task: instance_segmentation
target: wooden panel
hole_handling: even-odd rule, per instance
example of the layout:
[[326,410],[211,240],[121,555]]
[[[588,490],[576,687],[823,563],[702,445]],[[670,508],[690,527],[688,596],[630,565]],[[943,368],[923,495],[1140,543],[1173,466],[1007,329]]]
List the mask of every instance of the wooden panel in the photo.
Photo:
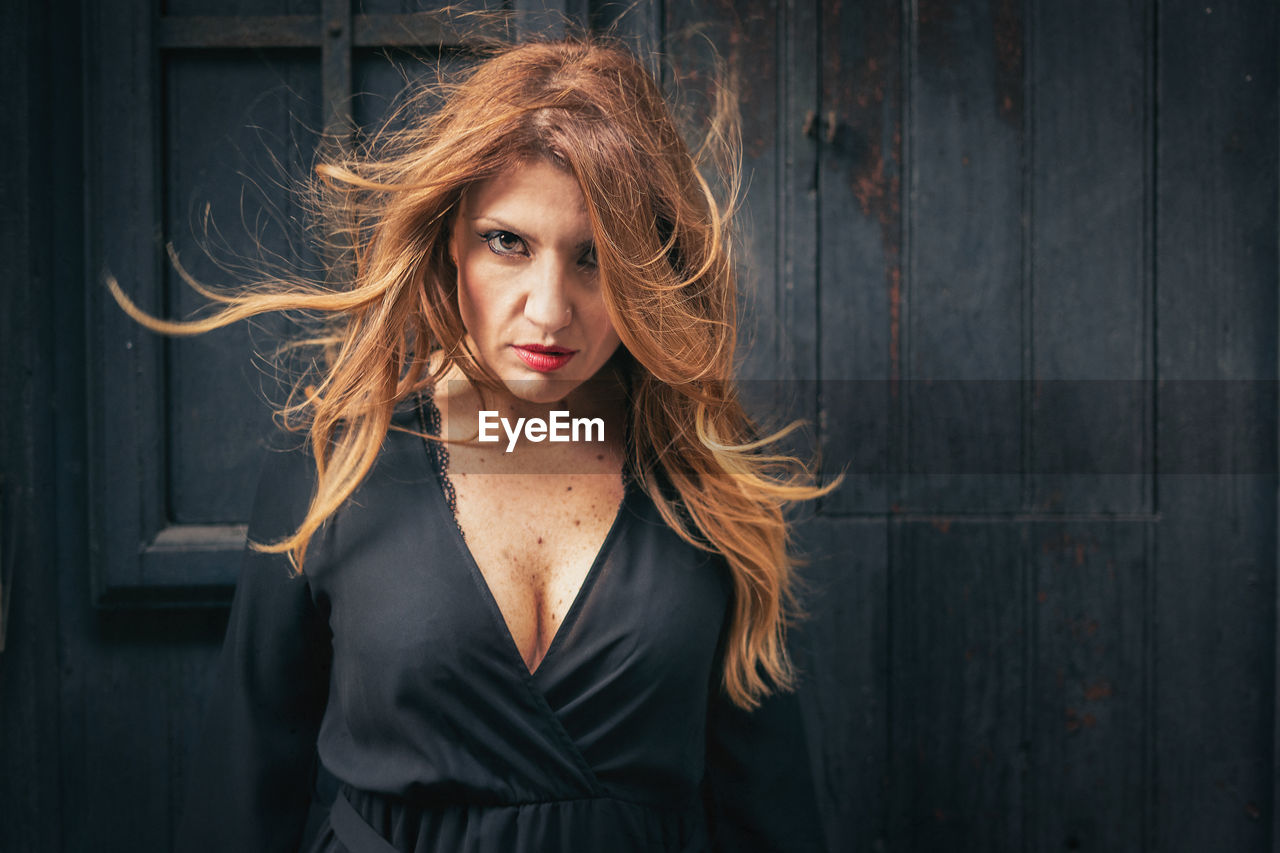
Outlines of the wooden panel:
[[[399,47],[412,48],[437,45],[460,47],[473,38],[482,36],[501,38],[506,32],[505,23],[498,19],[483,22],[463,20],[457,29],[427,12],[383,15],[356,15],[353,19],[353,44],[357,47]],[[466,4],[457,4],[465,8]]]
[[[704,0],[691,0],[678,4],[668,4],[659,0],[636,2],[629,0],[586,0],[591,26],[596,31],[607,32],[628,44],[642,57],[652,55],[652,51],[664,44],[664,37],[678,34],[678,28],[671,25],[678,20],[691,20],[704,21],[714,27],[721,26],[736,17],[741,17],[741,12],[724,3],[709,3]],[[573,3],[581,8],[582,0],[567,0],[566,5]],[[657,57],[653,57],[652,70],[658,71]],[[712,44],[723,46],[725,42],[715,39]],[[526,0],[515,0],[521,6]],[[681,52],[678,47],[673,53]]]
[[350,145],[354,131],[351,113],[352,77],[352,17],[350,0],[322,0],[323,34],[321,48],[321,72],[323,100],[325,142],[344,148]]
[[[150,4],[135,0],[116,9],[90,9],[92,34],[89,168],[93,267],[114,273],[143,309],[164,316],[183,316],[203,305],[174,275],[162,253],[165,239],[172,239],[189,270],[202,281],[238,285],[278,271],[316,274],[316,261],[298,247],[305,222],[288,194],[312,164],[314,135],[323,124],[339,140],[350,130],[353,43],[397,32],[406,39],[442,33],[439,22],[411,3],[399,5],[387,15],[351,19],[346,0],[329,0],[322,6],[325,28],[289,3],[259,8],[271,15],[211,17],[192,3],[152,24]],[[270,365],[248,361],[249,343],[270,349],[286,323],[275,317],[194,339],[164,341],[138,328],[95,288],[90,291],[94,358],[90,383],[95,445],[92,482],[99,499],[93,501],[95,598],[102,605],[202,604],[226,596],[239,550],[255,447],[270,428],[262,397],[282,398]],[[321,51],[218,51],[207,47],[265,44],[276,38],[321,47]]]
[[319,14],[322,0],[163,0],[160,4],[160,14],[168,16],[240,16],[263,17],[291,14]]
[[1026,679],[1026,591],[1020,531],[1003,521],[970,521],[940,516],[931,520],[896,523],[890,544],[890,665],[891,786],[888,849],[993,852],[1022,850],[1024,833],[1023,746],[1028,737],[1024,708]]
[[[203,304],[162,260],[164,240],[171,238],[184,264],[201,280],[226,285],[259,277],[271,261],[288,271],[304,258],[284,248],[301,231],[296,212],[278,188],[294,181],[309,167],[318,107],[313,60],[295,56],[204,54],[197,59],[168,54],[160,71],[153,45],[132,34],[148,31],[143,10],[137,19],[108,14],[98,27],[91,81],[102,89],[91,100],[91,221],[97,264],[120,277],[122,285],[147,311],[179,318]],[[258,442],[271,428],[262,392],[277,400],[281,395],[250,360],[250,327],[242,326],[197,339],[166,340],[140,328],[94,287],[89,292],[95,353],[90,411],[96,419],[94,453],[95,599],[102,604],[201,602],[229,587],[242,543],[240,523],[247,511],[245,483],[253,480]],[[272,317],[257,324],[258,342],[267,347],[283,322]]]
[[[358,127],[367,132],[377,129],[403,104],[406,88],[434,80],[438,70],[447,75],[463,70],[470,60],[466,53],[455,51],[438,51],[428,47],[417,51],[357,51],[353,65],[354,80],[353,115]],[[403,127],[405,122],[398,119],[389,126],[393,129]]]
[[888,522],[884,519],[835,519],[818,516],[798,531],[803,553],[812,561],[800,571],[808,587],[806,597],[810,618],[797,629],[807,651],[805,681],[801,694],[810,715],[808,727],[828,850],[881,850],[886,843],[889,766],[888,745]]
[[[776,196],[748,200],[754,211],[772,202],[778,209],[777,231],[760,229],[753,234],[753,243],[780,239],[772,287],[762,281],[755,295],[760,312],[759,330],[773,323],[773,362],[761,363],[755,376],[782,381],[777,398],[781,409],[791,396],[784,385],[789,382],[805,383],[798,388],[797,414],[811,421],[818,416],[817,401],[807,392],[807,382],[821,378],[818,372],[818,306],[816,297],[818,214],[816,178],[819,148],[803,135],[804,120],[818,102],[819,83],[811,45],[816,44],[820,23],[815,6],[802,3],[786,7],[777,48],[777,107]],[[763,49],[760,57],[744,56],[739,73],[749,92],[757,73],[770,67]],[[756,163],[770,155],[759,146],[759,130],[748,128]],[[757,32],[770,32],[768,20],[757,22]],[[768,96],[762,91],[758,101],[765,102]],[[768,348],[761,353],[769,359]]]
[[[1028,3],[1028,88],[1014,87],[1008,6],[919,2],[920,25],[907,21],[904,162],[908,183],[899,328],[903,378],[963,378],[950,398],[916,400],[912,430],[939,469],[1059,470],[1058,461],[1127,471],[1132,440],[1096,443],[1139,415],[1126,391],[1095,418],[1078,414],[1080,397],[1022,398],[1021,376],[1052,382],[1103,375],[1123,389],[1153,377],[1128,371],[1158,351],[1159,492],[1057,486],[1037,474],[1025,495],[1038,511],[1107,513],[1157,505],[1158,515],[1118,525],[1089,518],[1057,522],[998,515],[985,520],[817,519],[802,536],[815,558],[814,620],[805,628],[822,802],[831,849],[1025,849],[1270,850],[1277,833],[1275,483],[1277,10],[1266,2],[1135,11],[1134,5]],[[7,411],[23,413],[0,424],[5,456],[23,460],[22,558],[54,571],[18,574],[11,646],[0,657],[1,850],[169,849],[172,818],[220,629],[219,614],[112,618],[88,607],[86,507],[130,501],[128,493],[84,494],[89,459],[124,446],[97,427],[89,458],[80,388],[93,387],[92,412],[112,404],[134,413],[146,408],[136,396],[138,332],[86,351],[82,332],[103,329],[108,311],[83,316],[85,281],[97,300],[98,263],[81,270],[78,115],[33,101],[6,114],[45,117],[16,127],[9,184],[45,179],[23,165],[23,151],[43,151],[51,196],[33,195],[31,231],[11,215],[3,223],[11,279],[28,285],[4,289],[0,322],[14,357],[0,364]],[[763,366],[798,364],[804,310],[784,289],[808,286],[804,235],[825,232],[821,331],[811,340],[827,378],[874,363],[873,346],[891,337],[885,318],[858,317],[892,295],[887,262],[855,258],[838,244],[847,237],[887,254],[886,231],[845,182],[869,163],[851,132],[874,127],[875,109],[848,114],[834,141],[790,139],[817,98],[817,69],[827,87],[887,43],[873,28],[877,7],[768,4],[663,4],[667,18],[710,26],[725,53],[736,50],[749,74],[748,157],[753,164],[751,264],[762,269]],[[131,5],[58,3],[53,9],[18,8],[3,60],[11,81],[48,64],[52,91],[76,93],[81,76],[74,44],[84,14],[88,46],[123,59],[109,87],[91,70],[90,118],[134,128],[153,119],[127,107],[150,85],[129,64],[150,30]],[[930,410],[976,419],[951,404],[990,379],[1007,380],[1015,398],[973,396],[1008,408],[1036,435],[1030,448],[975,455],[961,433],[952,459]],[[1153,312],[1134,286],[1134,165],[1140,156],[1149,182],[1143,239],[1156,250]],[[986,481],[943,480],[910,497],[967,511],[1016,507]],[[127,212],[153,178],[126,145],[109,154],[90,146],[89,180],[108,162],[128,179],[110,203]],[[1137,54],[1158,69],[1159,123],[1135,143],[1139,117],[1126,111],[1138,87],[1153,122],[1152,80],[1135,80]],[[152,231],[120,215],[103,227],[143,246],[139,270],[157,253]],[[828,404],[828,443],[868,441]],[[875,513],[881,493],[868,489],[829,509]],[[1145,706],[1133,688],[1144,645],[1152,660]],[[1222,390],[1228,378],[1264,380],[1266,394]],[[1003,104],[1028,104],[1026,146]],[[966,166],[946,159],[970,139],[983,143]],[[1018,246],[1022,206],[1029,218],[1016,263],[994,247]],[[1132,44],[1158,17],[1161,43]],[[28,39],[40,15],[62,34]],[[1138,531],[1150,525],[1155,562],[1147,562]],[[1019,366],[1034,369],[992,377],[983,365]],[[842,363],[841,345],[870,352]],[[1160,317],[1157,341],[1136,338]],[[842,263],[869,270],[841,278]],[[1210,379],[1208,392],[1182,380]]]
[[812,438],[817,416],[816,312],[817,140],[803,133],[805,118],[817,105],[817,72],[810,59],[818,25],[816,11],[807,4],[755,6],[733,10],[721,3],[666,4],[666,42],[675,77],[666,86],[680,98],[680,119],[696,142],[710,113],[712,50],[723,60],[739,86],[743,139],[744,204],[739,219],[743,253],[739,268],[740,344],[743,401],[768,430],[798,418],[808,422],[807,431],[783,443],[786,450],[807,455],[813,451]]
[[1144,643],[1148,621],[1147,544],[1154,525],[1150,523],[1073,522],[1028,524],[1031,569],[1033,640],[1030,645],[1031,745],[1027,778],[1029,850],[1142,851],[1146,794],[1148,694]]
[[106,601],[115,590],[140,582],[139,545],[165,525],[162,471],[156,451],[164,446],[161,432],[164,421],[158,381],[163,374],[162,343],[137,325],[116,306],[101,285],[103,272],[115,273],[145,311],[163,313],[160,297],[160,235],[156,224],[160,198],[156,76],[149,5],[136,0],[109,8],[95,4],[86,9],[86,31],[90,33],[86,122],[89,136],[87,174],[91,285],[88,290],[91,367],[88,402],[93,447],[90,455],[91,517],[96,595]]
[[[1163,851],[1260,851],[1273,849],[1276,787],[1274,755],[1276,646],[1276,479],[1273,471],[1251,475],[1220,469],[1206,476],[1166,475],[1158,479],[1158,506],[1164,520],[1159,529],[1155,598],[1154,807],[1151,847]],[[1163,388],[1188,379],[1273,381],[1276,377],[1277,211],[1277,5],[1263,0],[1233,4],[1162,4],[1157,18],[1157,194],[1158,372]],[[1178,445],[1188,436],[1219,435],[1225,458],[1273,459],[1277,430],[1274,410],[1262,416],[1248,407],[1219,409],[1199,424],[1178,395],[1161,393],[1156,404],[1161,473],[1167,453],[1186,466],[1196,453]],[[1234,428],[1242,420],[1260,425],[1256,432]]]
[[170,749],[162,778],[171,792],[169,814],[169,837],[163,849],[178,850],[173,835],[187,789],[189,765],[205,715],[222,638],[225,634],[227,612],[221,609],[193,619],[187,617],[183,626],[160,640],[169,648],[164,674],[168,687],[167,723]]
[[839,470],[848,465],[850,477],[838,493],[822,503],[824,513],[887,512],[893,500],[902,463],[901,424],[901,312],[903,292],[903,234],[902,201],[903,141],[902,4],[891,0],[852,4],[829,0],[823,4],[820,54],[822,61],[822,97],[813,132],[822,152],[819,168],[820,238],[818,242],[820,367],[822,382],[822,445],[826,470]]
[[7,166],[0,178],[0,281],[0,339],[5,353],[0,358],[0,513],[0,583],[4,583],[0,630],[4,631],[0,663],[0,845],[0,850],[53,852],[61,845],[57,712],[60,666],[57,632],[58,614],[56,561],[59,550],[55,485],[52,478],[55,418],[51,389],[58,387],[52,329],[55,263],[52,248],[55,221],[72,257],[80,219],[73,214],[65,232],[55,217],[54,192],[67,189],[68,181],[55,171],[51,152],[76,153],[72,139],[59,138],[54,129],[74,108],[59,110],[43,89],[49,75],[70,87],[66,94],[74,105],[76,79],[49,67],[45,57],[52,55],[51,18],[55,11],[45,4],[18,4],[6,10],[6,25],[0,33],[0,72],[6,82],[0,95],[0,107],[5,115]]
[[908,283],[902,299],[906,377],[921,380],[955,380],[932,385],[914,381],[907,389],[906,438],[911,472],[903,504],[911,510],[973,512],[1022,506],[1022,392],[1017,383],[1024,375],[1023,208],[1023,24],[1021,8],[1011,0],[923,0],[917,4],[910,82],[910,187]]
[[[300,250],[305,214],[290,193],[281,190],[304,178],[312,161],[319,115],[315,54],[258,52],[252,56],[220,52],[169,56],[164,64],[165,232],[188,271],[199,281],[219,286],[243,286],[268,271],[302,275],[313,262]],[[290,329],[279,317],[268,317],[196,337],[171,339],[166,343],[167,387],[166,400],[168,521],[175,524],[235,524],[247,519],[260,459],[260,443],[272,430],[270,402],[284,399],[278,376],[268,360],[251,358],[257,350],[269,356],[277,337]],[[165,266],[167,314],[184,318],[207,305],[207,300],[184,283],[172,266]]]
[[161,851],[174,849],[172,834],[184,791],[180,786],[186,751],[194,745],[187,737],[197,726],[203,710],[192,703],[202,699],[225,623],[224,610],[200,614],[177,612],[92,613],[84,580],[69,572],[63,576],[63,601],[72,606],[63,614],[62,641],[76,650],[77,660],[63,675],[61,729],[64,815],[74,813],[76,819],[63,819],[66,850],[116,850]]
[[[414,47],[430,45],[462,46],[464,40],[484,35],[500,37],[506,33],[503,20],[465,23],[458,29],[428,13],[385,15],[357,15],[346,25],[342,16],[331,18],[320,15],[248,15],[239,17],[225,16],[166,16],[158,22],[157,43],[165,50],[225,48],[315,48],[338,42],[349,42],[359,47]],[[340,46],[334,53],[335,58],[341,55]]]
[[450,0],[353,0],[352,5],[356,14],[401,14],[436,11],[447,7],[461,11],[469,11],[500,10],[511,5],[511,0],[461,0],[461,2],[450,2]]
[[805,117],[817,107],[816,77],[810,61],[818,20],[807,6],[733,10],[709,2],[666,5],[667,46],[679,78],[670,88],[685,100],[684,122],[695,135],[709,115],[710,55],[705,42],[712,44],[738,82],[743,123],[745,204],[740,219],[745,256],[741,269],[741,342],[749,393],[768,399],[793,391],[785,384],[816,379],[814,261],[817,221],[815,173],[818,145],[802,133]]
[[1151,167],[1148,56],[1148,4],[1136,0],[1071,3],[1034,0],[1030,49],[1031,353],[1035,383],[1030,405],[1034,508],[1057,512],[1135,512],[1149,509],[1152,438],[1151,344],[1153,340],[1149,256]]
[[158,22],[157,43],[163,49],[172,50],[206,48],[299,48],[320,46],[323,38],[322,19],[319,15],[258,15],[241,17],[221,16],[179,17],[165,17]]

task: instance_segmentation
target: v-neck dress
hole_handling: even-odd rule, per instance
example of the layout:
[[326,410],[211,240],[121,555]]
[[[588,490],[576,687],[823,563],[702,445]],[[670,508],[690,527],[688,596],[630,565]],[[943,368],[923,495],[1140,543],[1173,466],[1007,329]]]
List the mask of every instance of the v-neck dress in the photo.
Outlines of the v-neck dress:
[[[821,849],[821,833],[798,702],[794,694],[777,694],[752,714],[734,707],[718,686],[732,590],[726,561],[683,542],[667,525],[646,493],[630,480],[609,533],[541,662],[531,674],[457,526],[425,440],[403,429],[418,429],[413,405],[399,407],[374,468],[353,495],[312,539],[303,576],[294,576],[284,556],[246,551],[199,746],[193,760],[176,850],[233,851],[554,853],[558,851],[804,851]],[[314,463],[304,448],[270,452],[261,478],[248,533],[255,542],[276,539],[294,530],[314,488]],[[304,839],[318,763],[341,785],[317,830]]]

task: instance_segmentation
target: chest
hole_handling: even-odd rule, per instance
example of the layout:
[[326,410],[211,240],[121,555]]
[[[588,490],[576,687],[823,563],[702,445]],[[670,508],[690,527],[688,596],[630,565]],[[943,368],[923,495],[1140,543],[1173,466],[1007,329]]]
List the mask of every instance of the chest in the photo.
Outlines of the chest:
[[476,460],[454,450],[449,476],[455,494],[457,522],[464,534],[467,547],[505,621],[507,629],[530,671],[536,670],[593,567],[616,521],[624,495],[620,459],[581,459],[576,466],[558,465],[554,468],[578,467],[574,474],[559,470],[537,473],[514,471],[486,473]]

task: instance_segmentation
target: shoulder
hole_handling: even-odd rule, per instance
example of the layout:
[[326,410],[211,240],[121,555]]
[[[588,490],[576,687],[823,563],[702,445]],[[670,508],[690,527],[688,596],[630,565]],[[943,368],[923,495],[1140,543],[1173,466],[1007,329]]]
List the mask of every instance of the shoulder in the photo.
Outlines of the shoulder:
[[[285,522],[286,516],[295,528],[300,523],[318,484],[317,463],[309,436],[305,431],[293,432],[278,429],[266,439],[256,503],[261,504],[264,525],[270,518]],[[411,396],[394,407],[388,431],[382,442],[372,474],[394,472],[417,450],[421,450],[421,439],[416,435],[420,431],[417,400]]]
[[[279,430],[267,437],[248,533],[252,540],[260,542],[278,540],[295,533],[305,518],[319,487],[317,463],[308,433]],[[365,514],[361,510],[393,500],[410,484],[419,485],[424,478],[425,444],[418,434],[419,430],[416,400],[412,396],[396,406],[372,468],[351,494],[316,533],[332,534],[332,528],[354,512],[358,517]]]

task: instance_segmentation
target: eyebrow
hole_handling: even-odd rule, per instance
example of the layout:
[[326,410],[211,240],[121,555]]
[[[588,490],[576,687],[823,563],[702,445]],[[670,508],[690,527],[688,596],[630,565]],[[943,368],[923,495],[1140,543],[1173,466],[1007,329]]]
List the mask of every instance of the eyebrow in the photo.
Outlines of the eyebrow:
[[[518,235],[523,239],[528,239],[525,235],[524,229],[517,228],[507,223],[500,218],[487,214],[482,214],[469,219],[473,224],[483,222],[494,225],[497,229],[511,232]],[[575,248],[579,250],[584,250],[593,247],[595,238],[591,237],[579,242]],[[539,241],[532,241],[536,243]]]

